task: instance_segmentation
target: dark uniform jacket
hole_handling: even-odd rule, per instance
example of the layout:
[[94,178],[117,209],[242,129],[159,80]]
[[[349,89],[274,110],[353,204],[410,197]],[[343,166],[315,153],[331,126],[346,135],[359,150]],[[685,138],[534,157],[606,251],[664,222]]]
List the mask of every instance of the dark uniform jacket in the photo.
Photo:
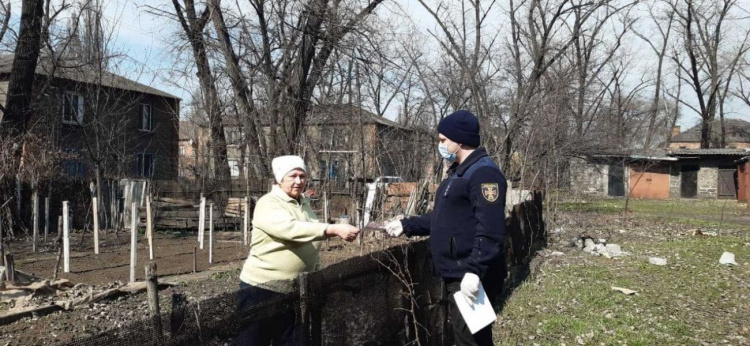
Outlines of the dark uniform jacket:
[[442,182],[436,192],[434,207],[430,213],[401,220],[404,232],[408,236],[417,236],[428,235],[434,264],[439,275],[449,281],[461,280],[466,272],[470,272],[478,275],[486,289],[502,285],[505,274],[503,247],[505,232],[505,201],[507,185],[504,175],[483,148],[478,148],[459,165],[454,164],[448,171],[449,177]]

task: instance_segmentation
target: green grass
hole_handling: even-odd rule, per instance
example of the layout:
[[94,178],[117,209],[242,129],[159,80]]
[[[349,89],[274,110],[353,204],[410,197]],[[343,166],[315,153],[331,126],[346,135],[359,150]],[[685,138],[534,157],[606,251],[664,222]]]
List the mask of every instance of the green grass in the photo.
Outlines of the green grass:
[[[624,215],[635,216],[653,220],[673,222],[690,226],[692,228],[750,230],[750,212],[744,203],[739,203],[734,200],[648,200],[630,199],[628,203],[628,211]],[[625,199],[596,199],[591,201],[581,202],[565,202],[559,204],[558,209],[563,212],[578,212],[604,214],[608,215],[621,214],[625,211]]]
[[233,270],[215,273],[210,276],[209,280],[215,280],[238,279],[241,269],[237,269]]
[[[627,234],[622,237],[623,250],[632,253],[622,259],[614,260],[588,255],[575,248],[562,248],[566,256],[544,258],[536,274],[516,289],[499,315],[499,324],[494,327],[495,339],[498,344],[585,345],[670,345],[741,344],[750,342],[750,330],[747,323],[750,318],[750,306],[747,302],[750,289],[750,235],[742,233],[736,235],[722,235],[715,237],[671,236],[627,239]],[[657,212],[649,208],[654,207],[664,213],[672,207],[667,203],[636,201],[633,212]],[[734,252],[739,265],[734,267],[719,266],[718,259],[724,251]],[[648,263],[648,258],[653,256],[667,257],[668,266],[656,266]],[[612,290],[611,286],[624,287],[638,291],[638,295],[628,296]],[[655,224],[643,226],[642,232],[659,229]],[[595,208],[585,207],[588,212],[593,209],[606,210],[608,201]]]

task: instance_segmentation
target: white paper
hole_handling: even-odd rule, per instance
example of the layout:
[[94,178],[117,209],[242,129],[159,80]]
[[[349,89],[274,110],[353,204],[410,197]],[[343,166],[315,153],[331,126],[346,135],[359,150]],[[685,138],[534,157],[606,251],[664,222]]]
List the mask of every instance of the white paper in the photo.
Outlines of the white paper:
[[460,291],[454,293],[454,298],[459,310],[472,334],[477,332],[488,325],[494,322],[497,318],[496,314],[481,284],[480,284],[477,298],[472,305],[470,304],[464,294]]

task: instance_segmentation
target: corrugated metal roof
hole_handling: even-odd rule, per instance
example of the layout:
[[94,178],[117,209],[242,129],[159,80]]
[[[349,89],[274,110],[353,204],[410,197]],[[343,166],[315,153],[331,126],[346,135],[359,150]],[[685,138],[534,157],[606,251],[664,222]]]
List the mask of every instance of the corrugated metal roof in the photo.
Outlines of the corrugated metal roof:
[[[98,71],[88,66],[70,61],[61,61],[54,65],[47,59],[40,57],[36,70],[36,74],[48,76],[90,84],[100,84],[104,86],[109,87],[133,91],[176,99],[181,99],[176,96],[115,74],[110,72],[102,72],[100,77]],[[0,55],[0,74],[7,74],[11,71],[14,55],[10,54]]]
[[707,149],[670,149],[668,152],[669,155],[674,156],[706,156],[710,155],[727,156],[746,156],[750,151],[743,149],[717,148],[711,148]]
[[750,149],[710,148],[712,149],[672,149],[668,150],[658,149],[647,150],[627,149],[619,149],[601,150],[595,153],[588,153],[582,154],[585,156],[601,158],[618,158],[634,160],[671,161],[676,161],[684,158],[700,156],[722,156],[743,157],[746,159],[750,157]]

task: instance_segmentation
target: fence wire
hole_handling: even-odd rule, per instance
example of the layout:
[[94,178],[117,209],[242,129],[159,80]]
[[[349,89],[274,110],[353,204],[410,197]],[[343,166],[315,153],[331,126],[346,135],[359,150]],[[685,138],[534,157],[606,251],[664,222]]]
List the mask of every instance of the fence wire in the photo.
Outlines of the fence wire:
[[443,336],[445,308],[440,280],[433,277],[433,269],[426,241],[418,241],[367,255],[353,258],[330,266],[320,271],[304,275],[304,279],[295,280],[292,291],[237,312],[238,292],[231,292],[206,300],[187,304],[177,295],[172,297],[172,306],[164,310],[159,320],[149,318],[86,338],[73,340],[69,345],[85,346],[102,345],[112,346],[127,345],[230,345],[235,337],[253,323],[264,321],[292,311],[302,330],[297,345],[403,345],[407,344],[438,345],[444,344]]

